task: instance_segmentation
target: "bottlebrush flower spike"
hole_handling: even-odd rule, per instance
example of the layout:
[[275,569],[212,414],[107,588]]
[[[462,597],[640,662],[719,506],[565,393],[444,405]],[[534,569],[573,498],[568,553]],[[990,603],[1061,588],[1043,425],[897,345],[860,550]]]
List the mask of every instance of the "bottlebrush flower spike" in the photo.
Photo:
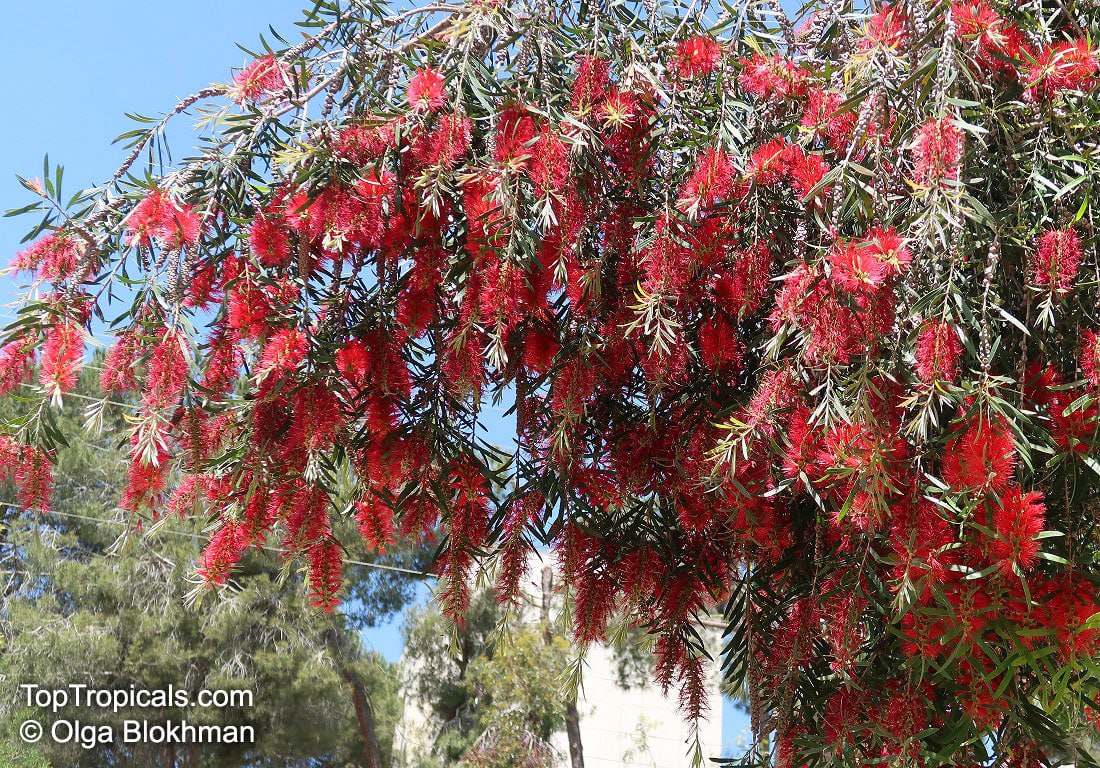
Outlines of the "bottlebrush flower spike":
[[1090,90],[1096,87],[1098,70],[1100,66],[1100,55],[1086,38],[1070,41],[1061,41],[1048,46],[1037,55],[1033,64],[1029,67],[1026,78],[1028,84],[1027,97],[1034,100],[1048,100],[1065,91],[1074,90]]
[[808,75],[803,69],[792,62],[777,55],[767,56],[758,53],[741,60],[742,71],[738,79],[742,88],[762,101],[779,100],[804,96]]
[[1016,463],[1016,453],[1013,439],[1007,425],[1002,421],[992,421],[984,417],[979,417],[967,425],[963,433],[947,443],[943,463],[944,478],[955,491],[991,491],[999,493],[1005,490],[1012,479]]
[[17,270],[36,272],[36,279],[54,282],[66,280],[82,281],[94,265],[85,260],[87,242],[75,233],[62,231],[48,235],[18,253],[11,266]]
[[392,510],[383,499],[377,496],[373,496],[368,500],[360,500],[355,503],[355,518],[358,525],[358,530],[368,545],[380,553],[384,553],[386,549],[394,540],[395,529]]
[[47,331],[45,343],[43,347],[39,372],[39,381],[55,400],[75,387],[81,366],[84,347],[84,330],[78,324],[68,321],[60,321]]
[[35,358],[33,342],[25,338],[16,338],[0,347],[0,395],[6,394],[14,390],[31,379],[33,373]]
[[1085,377],[1094,388],[1100,388],[1100,336],[1090,330],[1083,333],[1079,363],[1081,369]]
[[311,547],[308,554],[310,567],[309,574],[311,605],[327,613],[333,613],[338,602],[338,593],[342,584],[343,552],[339,544],[331,540],[327,540],[315,544]]
[[831,277],[839,286],[852,293],[873,294],[886,283],[889,273],[887,264],[882,261],[872,249],[852,242],[834,244],[828,254],[828,260],[832,268]]
[[427,112],[434,112],[440,109],[446,101],[445,81],[441,73],[435,68],[424,68],[416,72],[411,79],[408,86],[407,95],[408,104],[414,111]]
[[1046,231],[1039,239],[1036,249],[1030,261],[1030,276],[1032,284],[1049,291],[1053,294],[1060,296],[1070,291],[1073,287],[1083,255],[1080,238],[1073,228]]
[[958,362],[963,350],[957,329],[951,324],[939,321],[929,321],[922,326],[916,341],[916,373],[921,380],[928,383],[939,381],[954,383],[958,374]]
[[178,203],[162,190],[154,189],[135,206],[127,218],[126,231],[127,244],[150,247],[154,242],[165,249],[176,249],[193,246],[198,242],[202,228],[202,218],[193,206]]
[[990,559],[1007,574],[1016,571],[1027,572],[1035,564],[1039,550],[1039,542],[1034,538],[1044,530],[1046,508],[1041,494],[1034,491],[1025,492],[1013,486],[992,502],[991,527],[997,536],[989,543]]
[[964,143],[963,134],[950,115],[924,123],[920,130],[913,150],[914,166],[914,179],[918,184],[928,187],[941,187],[946,182],[958,181]]
[[231,92],[238,103],[258,102],[278,95],[287,89],[290,76],[290,69],[273,55],[269,54],[255,59],[235,75]]
[[179,330],[170,329],[164,331],[161,339],[155,344],[150,355],[145,393],[143,397],[143,403],[146,408],[152,410],[167,408],[177,405],[188,379],[189,369],[189,342]]
[[199,557],[198,566],[199,575],[209,584],[218,586],[226,584],[231,572],[248,548],[250,541],[244,526],[232,521],[226,521],[215,533]]
[[711,37],[704,35],[697,35],[683,40],[678,43],[673,59],[669,66],[670,72],[683,79],[691,79],[708,75],[715,71],[720,61],[722,54],[722,46]]

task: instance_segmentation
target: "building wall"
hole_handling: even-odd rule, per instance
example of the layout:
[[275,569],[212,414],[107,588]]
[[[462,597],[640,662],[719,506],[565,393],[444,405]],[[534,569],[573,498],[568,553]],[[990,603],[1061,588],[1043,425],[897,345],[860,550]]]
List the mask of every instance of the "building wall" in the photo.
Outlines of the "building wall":
[[[678,690],[672,689],[666,697],[651,680],[640,686],[622,687],[619,682],[614,651],[607,646],[592,646],[586,655],[578,701],[585,768],[679,768],[690,764],[691,752],[690,728],[679,711],[677,704]],[[414,756],[428,750],[435,729],[425,708],[406,691],[404,717],[398,728],[394,752],[399,765],[415,764]],[[718,663],[711,663],[708,678],[709,719],[700,723],[699,738],[704,760],[721,755],[722,708]],[[526,609],[523,614],[524,621],[538,622],[542,584],[532,581],[525,585]],[[700,634],[706,639],[712,658],[718,659],[721,646],[720,632],[715,626],[701,627]],[[562,732],[554,736],[552,742],[559,755],[558,766],[569,768],[567,736]],[[533,575],[539,576],[539,568],[532,568]]]

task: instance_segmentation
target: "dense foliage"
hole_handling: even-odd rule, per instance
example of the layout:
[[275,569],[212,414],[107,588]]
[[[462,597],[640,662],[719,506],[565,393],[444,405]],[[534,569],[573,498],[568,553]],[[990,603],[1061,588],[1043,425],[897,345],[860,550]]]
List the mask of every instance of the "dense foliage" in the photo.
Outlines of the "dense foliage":
[[405,742],[400,757],[411,768],[544,768],[564,762],[550,742],[552,735],[564,731],[567,706],[560,683],[572,656],[570,645],[548,622],[540,623],[530,614],[521,621],[505,617],[488,589],[474,593],[463,623],[455,632],[433,606],[420,606],[408,612],[403,632],[406,642],[401,665],[402,686],[408,697],[401,739]]
[[[320,614],[309,606],[300,576],[286,572],[276,555],[255,550],[234,576],[234,589],[194,605],[185,598],[195,585],[189,567],[200,550],[202,519],[174,520],[152,532],[130,533],[126,516],[107,513],[125,485],[128,453],[115,436],[125,429],[125,404],[111,405],[103,415],[103,434],[86,431],[70,408],[61,420],[69,444],[57,453],[51,512],[30,515],[12,503],[10,484],[0,485],[0,574],[0,765],[27,768],[46,766],[81,768],[133,765],[195,768],[278,765],[282,768],[365,765],[364,740],[374,740],[383,764],[389,765],[396,722],[401,715],[396,668],[375,653],[361,651],[353,616]],[[59,719],[109,727],[121,735],[126,720],[190,722],[199,725],[249,725],[255,730],[255,743],[170,745],[116,741],[91,746],[43,739],[37,746],[23,743],[16,729],[27,718],[50,726]],[[251,691],[252,704],[218,709],[186,707],[100,709],[71,703],[54,713],[28,706],[20,686],[29,683],[56,690],[74,684],[116,691],[181,689]],[[348,576],[357,593],[376,596],[363,603],[379,619],[403,605],[401,585],[372,582],[358,566]],[[99,394],[94,374],[98,359],[89,365],[72,395],[89,398]],[[356,717],[354,685],[362,691],[373,717],[368,734]],[[16,403],[0,402],[0,411],[10,412]]]
[[[2,389],[25,383],[38,354],[37,406],[3,444],[28,507],[44,503],[57,432],[52,417],[76,379],[88,333],[111,319],[104,388],[141,395],[123,507],[134,514],[207,515],[217,522],[198,569],[209,585],[223,584],[249,546],[272,540],[308,561],[315,605],[332,609],[340,589],[343,552],[334,521],[353,518],[372,547],[442,531],[437,560],[445,612],[462,616],[476,571],[496,573],[502,602],[514,601],[532,543],[553,546],[572,592],[575,634],[582,643],[603,637],[611,620],[638,623],[655,636],[656,680],[679,689],[688,715],[702,716],[704,663],[694,620],[721,600],[730,626],[725,672],[748,693],[756,742],[748,759],[786,766],[807,762],[1031,765],[1078,749],[1097,710],[1096,533],[1099,264],[1095,244],[1098,12],[1092,0],[900,0],[887,4],[816,0],[793,20],[774,2],[470,0],[400,9],[324,0],[308,15],[303,43],[278,43],[233,77],[180,102],[172,115],[202,104],[202,154],[170,166],[161,152],[162,119],[126,135],[133,151],[108,184],[63,203],[59,175],[25,183],[45,217],[16,262],[39,286],[6,337]],[[502,404],[516,437],[488,439],[486,411]]]

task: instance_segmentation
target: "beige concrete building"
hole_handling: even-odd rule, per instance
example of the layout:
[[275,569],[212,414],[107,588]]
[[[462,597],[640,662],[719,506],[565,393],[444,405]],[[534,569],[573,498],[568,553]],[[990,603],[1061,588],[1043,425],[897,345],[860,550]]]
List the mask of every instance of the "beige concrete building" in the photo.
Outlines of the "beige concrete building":
[[[621,686],[617,666],[619,662],[612,647],[594,646],[587,653],[577,705],[585,768],[680,768],[691,763],[690,729],[678,709],[676,690],[665,696],[649,679],[640,685]],[[425,754],[437,729],[425,707],[406,690],[404,717],[398,728],[394,752],[398,767],[415,765],[417,754]],[[704,759],[721,756],[722,702],[719,686],[720,677],[716,662],[708,675],[709,720],[701,724],[699,736]],[[529,606],[524,615],[535,623],[539,620],[542,586],[534,580],[540,576],[540,567],[535,567],[525,587]],[[701,632],[707,640],[712,657],[718,659],[721,646],[719,622],[709,623]],[[556,765],[566,768],[570,765],[566,734],[562,732],[553,736],[552,745],[556,752]],[[636,682],[641,682],[645,676],[637,676]]]

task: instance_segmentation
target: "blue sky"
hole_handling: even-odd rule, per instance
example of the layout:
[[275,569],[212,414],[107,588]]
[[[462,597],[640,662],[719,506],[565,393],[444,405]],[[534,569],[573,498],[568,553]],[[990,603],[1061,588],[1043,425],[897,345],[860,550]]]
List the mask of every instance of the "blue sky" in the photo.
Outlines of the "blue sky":
[[[64,164],[66,195],[109,178],[126,153],[110,140],[135,126],[123,113],[130,112],[159,117],[181,98],[213,82],[226,82],[248,58],[236,42],[257,50],[260,36],[270,24],[291,40],[298,35],[292,23],[302,17],[299,0],[188,0],[181,2],[138,0],[67,0],[46,6],[30,3],[5,3],[5,23],[0,26],[0,71],[6,72],[6,119],[0,121],[0,211],[31,203],[30,195],[16,181],[15,174],[31,178],[41,175],[43,156],[48,153],[52,164]],[[35,221],[27,217],[0,220],[0,264],[6,265],[19,247],[20,239]],[[401,653],[401,635],[396,624],[367,632],[365,642],[394,660]],[[724,714],[724,741],[729,746],[745,728],[745,718],[728,706]],[[178,157],[189,153],[187,130],[173,131]],[[7,302],[16,294],[10,278],[0,279],[0,301]],[[0,316],[11,315],[11,308],[2,308]]]

